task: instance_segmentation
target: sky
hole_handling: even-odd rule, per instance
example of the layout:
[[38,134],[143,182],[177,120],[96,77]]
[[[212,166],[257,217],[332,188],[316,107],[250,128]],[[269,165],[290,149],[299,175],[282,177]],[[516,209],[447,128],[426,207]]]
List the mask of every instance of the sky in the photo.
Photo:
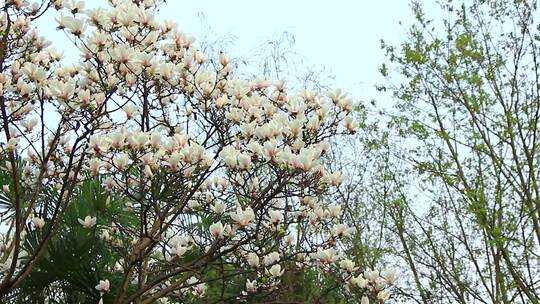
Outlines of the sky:
[[407,0],[380,0],[376,1],[350,0],[338,0],[330,1],[318,0],[306,1],[276,0],[267,2],[242,0],[234,1],[220,1],[202,0],[196,1],[168,0],[162,15],[165,19],[176,20],[183,30],[200,38],[204,33],[205,27],[198,16],[204,13],[205,21],[217,35],[235,35],[234,53],[248,53],[254,48],[286,31],[295,37],[294,51],[305,58],[305,64],[318,69],[325,68],[335,76],[335,84],[363,99],[370,99],[376,96],[373,87],[377,81],[383,80],[378,76],[377,68],[385,61],[380,45],[380,38],[397,43],[404,40],[406,31],[398,22],[411,21],[411,11]]
[[[167,0],[157,15],[159,19],[172,20],[176,22],[181,30],[195,37],[197,42],[225,37],[232,42],[226,50],[231,57],[252,58],[262,45],[286,32],[294,37],[295,42],[291,49],[296,53],[295,58],[302,58],[302,64],[315,70],[324,70],[323,75],[331,75],[335,77],[329,84],[343,89],[359,100],[367,101],[374,99],[387,98],[376,92],[374,85],[384,82],[377,69],[385,60],[383,52],[380,48],[380,38],[395,45],[405,40],[407,26],[413,22],[408,0],[379,0],[375,1],[353,0],[310,0],[280,0],[266,1],[232,0],[228,1],[208,0]],[[40,20],[39,27],[40,32],[60,45],[64,45],[65,39],[64,34],[54,31],[56,24],[52,14]],[[103,5],[107,1],[101,0],[86,0],[87,8]],[[66,50],[66,56],[77,55]]]

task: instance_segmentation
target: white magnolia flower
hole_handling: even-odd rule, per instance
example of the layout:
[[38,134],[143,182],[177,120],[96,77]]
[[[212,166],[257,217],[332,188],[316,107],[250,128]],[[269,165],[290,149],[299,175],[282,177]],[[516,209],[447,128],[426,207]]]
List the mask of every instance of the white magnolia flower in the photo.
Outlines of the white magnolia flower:
[[95,226],[96,222],[96,217],[87,216],[83,219],[85,220],[80,220],[82,219],[78,218],[78,221],[84,228],[89,229]]
[[278,210],[271,210],[267,213],[269,213],[270,222],[274,225],[278,225],[282,219],[282,215],[280,211]]
[[331,219],[332,219],[336,218],[340,216],[342,211],[341,206],[337,204],[332,204],[328,206],[328,214]]
[[102,229],[100,236],[101,239],[107,241],[109,241],[111,239],[110,234],[108,229]]
[[228,57],[222,52],[220,54],[220,62],[222,66],[226,67],[229,63],[230,62]]
[[219,153],[219,157],[224,161],[226,165],[232,169],[236,168],[237,162],[237,158],[239,153],[235,148],[231,146],[227,146]]
[[86,27],[86,25],[84,19],[77,19],[70,16],[60,15],[60,17],[56,20],[58,23],[58,28],[61,29],[67,29],[72,33],[77,36],[79,36],[85,31]]
[[38,121],[37,118],[31,118],[33,119],[26,120],[21,122],[21,124],[26,130],[26,132],[32,132],[33,128],[37,125]]
[[102,293],[105,293],[109,291],[110,289],[110,283],[108,279],[104,280],[100,280],[98,285],[94,286],[96,287],[94,288]]
[[123,171],[127,167],[130,162],[129,155],[125,153],[121,153],[121,154],[116,155],[113,160],[114,165],[119,169],[117,170]]
[[217,99],[216,98],[216,102],[215,104],[218,109],[220,109],[224,107],[228,102],[227,96],[222,96]]
[[264,155],[267,160],[276,161],[277,158],[279,153],[279,149],[277,147],[277,142],[274,140],[266,142],[265,142],[263,146],[264,150]]
[[311,169],[313,165],[315,156],[315,152],[314,151],[310,149],[302,148],[299,153],[298,158],[303,170],[307,171]]
[[383,302],[388,299],[390,295],[389,294],[389,293],[383,290],[382,290],[378,292],[377,297],[379,300]]
[[355,264],[352,260],[348,259],[343,259],[340,263],[340,267],[346,271],[350,273],[351,272],[354,270]]
[[278,264],[276,264],[272,266],[268,271],[270,275],[276,278],[280,277],[284,272],[284,270],[282,270],[280,265]]
[[231,238],[233,237],[236,231],[236,229],[232,229],[234,228],[229,224],[228,224],[224,226],[224,231],[225,235]]
[[330,264],[334,262],[337,258],[337,251],[333,248],[324,249],[318,248],[317,252],[312,254],[313,257],[321,262],[326,264]]
[[189,248],[188,247],[180,246],[176,246],[171,249],[171,253],[177,256],[177,257],[181,257],[186,253]]
[[139,115],[138,108],[138,107],[133,104],[127,104],[122,108],[124,111],[128,119],[131,119],[136,116]]
[[232,219],[240,226],[246,226],[250,224],[255,218],[255,216],[254,212],[251,207],[248,207],[244,210],[239,207],[236,211],[235,213],[231,214],[231,219]]
[[198,295],[200,297],[204,296],[205,293],[207,289],[207,285],[205,283],[201,283],[196,285],[195,286],[194,284],[193,289],[196,295]]
[[246,149],[249,151],[255,156],[258,157],[261,155],[262,155],[262,151],[263,147],[258,143],[255,141],[251,141],[247,144]]
[[239,168],[243,170],[247,170],[251,168],[251,164],[252,164],[251,160],[251,156],[244,154],[239,154],[238,157]]
[[96,158],[93,158],[89,160],[89,169],[93,176],[97,175],[99,172],[103,164],[103,163],[100,159]]
[[44,219],[43,219],[39,217],[34,217],[33,219],[32,217],[32,222],[37,229],[40,230],[44,227],[45,223]]
[[339,172],[334,172],[328,176],[328,180],[331,185],[338,186],[342,183],[346,176],[343,173]]
[[246,289],[248,292],[252,292],[256,291],[257,287],[257,281],[255,280],[251,281],[248,279],[247,278],[246,285]]
[[77,1],[73,0],[69,2],[68,1],[64,1],[65,8],[70,10],[71,12],[71,13],[75,14],[82,11],[85,5],[85,2],[83,1]]
[[217,239],[222,237],[224,232],[224,228],[223,224],[219,221],[219,222],[214,223],[209,227],[210,233],[213,237]]
[[395,271],[391,270],[385,270],[381,272],[381,274],[384,279],[388,285],[393,285],[395,282],[397,278],[396,279],[396,275]]
[[27,75],[30,80],[37,82],[39,82],[43,80],[47,77],[47,73],[45,69],[44,69],[38,65],[27,62],[27,64],[26,62],[21,70],[21,71]]
[[10,151],[15,151],[17,148],[18,144],[18,140],[15,138],[10,138],[8,141],[7,145],[7,149]]
[[152,133],[150,137],[150,145],[154,148],[159,148],[161,145],[161,134],[160,134],[156,132],[154,133]]
[[125,132],[114,132],[108,136],[109,139],[113,148],[118,149],[122,149],[125,143],[126,136]]
[[212,211],[219,215],[223,214],[226,208],[226,206],[223,202],[219,201],[217,201],[210,207]]
[[98,154],[103,154],[107,152],[110,147],[110,143],[108,138],[107,137],[99,136],[91,136],[89,144],[89,148],[94,152]]
[[154,173],[152,171],[151,167],[149,165],[145,165],[144,170],[145,176],[148,177],[153,177]]
[[379,277],[379,272],[375,270],[364,271],[364,276],[367,280],[371,282],[375,282]]
[[180,162],[182,159],[182,154],[178,153],[180,152],[174,151],[176,152],[173,152],[165,163],[169,166],[171,171],[174,172],[176,172],[180,166]]
[[342,224],[335,224],[332,228],[332,236],[337,237],[346,237],[344,238],[350,237],[352,229],[350,228],[345,224],[341,223]]
[[356,279],[356,283],[359,288],[365,288],[367,286],[368,282],[362,275],[361,273]]
[[353,119],[349,116],[346,116],[344,120],[344,124],[346,128],[349,132],[354,133],[356,130],[358,126],[358,123]]
[[279,253],[277,252],[272,252],[263,257],[263,263],[267,266],[268,266],[279,261],[280,257]]
[[260,263],[259,256],[255,253],[251,253],[250,251],[247,256],[247,261],[250,266],[254,267],[258,267]]

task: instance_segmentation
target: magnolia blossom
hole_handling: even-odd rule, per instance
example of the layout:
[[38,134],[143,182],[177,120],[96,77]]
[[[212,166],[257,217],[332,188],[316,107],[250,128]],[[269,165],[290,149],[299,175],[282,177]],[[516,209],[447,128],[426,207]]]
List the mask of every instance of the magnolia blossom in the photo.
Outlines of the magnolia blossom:
[[232,170],[236,167],[237,163],[237,158],[239,154],[239,153],[235,148],[231,146],[226,146],[228,147],[223,148],[219,155],[228,167],[229,166]]
[[252,164],[251,160],[251,156],[244,154],[239,154],[237,158],[238,160],[239,168],[243,170],[245,170],[250,169]]
[[259,256],[257,254],[249,252],[247,256],[247,261],[250,266],[254,267],[258,267],[260,263]]
[[364,272],[364,276],[368,281],[372,282],[375,282],[379,277],[379,272],[375,270],[367,270]]
[[246,281],[246,290],[249,292],[253,292],[257,290],[257,281],[255,280],[252,281],[248,279]]
[[369,298],[367,296],[363,296],[361,299],[361,304],[370,304]]
[[340,261],[340,267],[350,273],[354,270],[355,263],[349,259],[344,259]]
[[109,291],[110,287],[110,283],[108,279],[104,280],[100,280],[98,285],[94,286],[96,287],[94,288],[102,293],[110,292]]
[[86,29],[86,25],[84,21],[84,20],[74,18],[70,16],[67,16],[61,15],[57,20],[60,29],[66,28],[67,29],[76,36],[81,36],[81,35]]
[[111,237],[108,229],[102,229],[100,236],[101,239],[106,241],[110,241]]
[[95,226],[96,222],[96,217],[86,216],[83,220],[79,218],[78,217],[78,221],[84,228],[89,229]]
[[226,208],[226,206],[223,202],[219,201],[217,201],[211,206],[211,210],[215,212],[215,213],[219,215],[223,214]]
[[177,257],[181,257],[190,249],[187,247],[182,246],[178,245],[180,246],[176,246],[171,249],[171,253],[177,256]]
[[152,171],[151,167],[149,165],[145,165],[144,168],[144,173],[146,177],[151,177],[155,174]]
[[193,286],[193,290],[196,295],[200,297],[204,296],[205,293],[208,287],[205,283],[201,283]]
[[122,170],[126,169],[127,165],[129,164],[130,160],[128,155],[124,153],[122,153],[115,156],[113,162],[118,169],[118,170],[122,171]]
[[298,159],[300,163],[302,168],[305,170],[310,170],[312,167],[314,163],[315,156],[315,152],[311,149],[302,148],[298,156]]
[[353,117],[347,116],[344,121],[344,124],[347,130],[352,133],[356,131],[357,126],[358,128],[358,123],[352,118]]
[[233,237],[235,233],[235,229],[229,224],[226,224],[224,227],[224,234],[230,238],[232,238]]
[[388,299],[390,295],[386,291],[382,290],[377,293],[377,299],[384,302],[384,301]]
[[337,258],[337,252],[334,248],[322,249],[319,248],[316,253],[312,253],[313,259],[314,258],[325,264],[330,264],[334,262]]
[[18,145],[18,139],[14,138],[10,138],[12,139],[9,139],[7,145],[7,149],[10,151],[15,151],[17,149]]
[[32,222],[37,229],[40,230],[44,227],[45,223],[44,219],[39,217],[34,217],[33,219],[32,217]]
[[275,263],[279,261],[280,258],[280,254],[277,252],[272,252],[264,256],[263,261],[263,263],[267,266],[268,266]]
[[269,213],[270,222],[274,225],[278,225],[279,223],[282,219],[282,215],[280,211],[278,210],[270,210]]
[[224,227],[222,223],[221,222],[217,222],[210,225],[209,229],[210,233],[213,237],[217,239],[222,237],[224,232]]
[[341,206],[336,204],[332,204],[328,206],[328,215],[333,219],[339,217],[341,214],[342,213]]
[[138,107],[132,104],[129,104],[125,106],[124,105],[123,109],[125,113],[128,118],[129,119],[130,119],[139,114],[138,111]]
[[356,285],[360,288],[365,288],[367,286],[368,282],[363,276],[361,273],[359,276],[355,278]]
[[251,207],[247,207],[245,210],[239,207],[238,207],[235,213],[233,213],[230,215],[233,220],[239,225],[242,226],[246,226],[250,224],[255,218],[255,215]]
[[103,161],[97,158],[93,158],[89,160],[89,169],[92,175],[93,176],[97,175],[103,165]]
[[396,275],[395,271],[391,270],[385,270],[380,273],[388,285],[394,285],[395,282],[397,278]]
[[337,186],[341,184],[345,178],[345,176],[343,173],[339,172],[335,172],[329,175],[325,178],[329,184]]
[[269,273],[272,277],[277,278],[281,276],[284,272],[284,270],[282,270],[280,265],[278,264],[274,264],[268,271]]
[[337,237],[350,237],[351,231],[352,229],[347,226],[346,224],[341,223],[339,224],[335,224],[332,228],[332,236]]
[[21,122],[21,124],[26,130],[26,132],[32,132],[33,128],[37,125],[38,121],[36,118],[32,118],[32,119]]

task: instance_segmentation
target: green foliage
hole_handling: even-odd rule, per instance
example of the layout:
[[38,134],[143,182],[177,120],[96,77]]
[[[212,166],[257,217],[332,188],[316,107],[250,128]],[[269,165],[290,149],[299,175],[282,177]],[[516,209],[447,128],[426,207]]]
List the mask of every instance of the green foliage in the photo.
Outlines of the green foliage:
[[[45,294],[57,294],[59,303],[98,303],[101,294],[94,288],[100,280],[108,279],[112,286],[121,280],[111,270],[118,261],[118,256],[107,242],[99,237],[101,227],[109,227],[113,220],[125,228],[135,229],[138,224],[138,219],[131,213],[127,211],[123,200],[115,196],[111,197],[104,189],[99,178],[95,178],[84,182],[75,192],[65,212],[62,224],[58,228],[58,232],[51,240],[43,257],[37,261],[34,270],[23,282],[17,291],[16,302],[42,303]],[[32,230],[28,233],[23,248],[28,251],[37,250],[44,233],[47,233],[47,226],[40,230]],[[97,225],[89,229],[84,228],[78,221],[88,215],[97,216]],[[112,301],[114,294],[114,289],[103,297],[105,303]]]
[[[539,261],[529,253],[538,249],[540,242],[538,203],[535,198],[539,190],[538,168],[540,151],[536,142],[540,135],[538,127],[540,104],[538,100],[540,86],[538,76],[539,67],[538,10],[536,1],[466,0],[458,2],[444,1],[437,3],[444,20],[429,20],[433,13],[425,13],[419,0],[411,3],[416,21],[410,28],[406,40],[396,47],[382,43],[389,62],[380,72],[391,81],[398,78],[397,84],[382,86],[396,96],[394,109],[390,114],[389,133],[396,136],[394,153],[400,161],[410,164],[407,168],[416,169],[417,175],[411,177],[400,172],[390,172],[399,188],[386,190],[383,210],[389,210],[391,222],[383,223],[396,238],[399,246],[393,253],[408,264],[411,282],[401,293],[422,303],[448,303],[451,296],[456,303],[468,303],[474,299],[487,299],[491,302],[510,303],[540,303],[537,281],[526,273],[536,273]],[[397,208],[392,197],[397,192],[403,199],[407,208]],[[424,205],[416,202],[418,196]]]

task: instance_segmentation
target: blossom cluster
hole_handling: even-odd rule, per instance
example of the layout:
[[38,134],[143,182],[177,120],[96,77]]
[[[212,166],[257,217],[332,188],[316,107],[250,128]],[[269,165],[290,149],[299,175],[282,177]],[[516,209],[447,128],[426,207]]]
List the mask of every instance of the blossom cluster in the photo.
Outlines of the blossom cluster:
[[[321,162],[336,135],[356,132],[357,124],[350,113],[355,109],[351,99],[339,90],[326,94],[315,91],[290,92],[283,81],[262,78],[242,79],[235,77],[231,61],[224,53],[210,57],[197,48],[193,38],[178,29],[173,22],[158,22],[154,15],[155,1],[112,1],[109,8],[86,9],[83,1],[54,1],[52,5],[58,12],[57,29],[65,32],[80,50],[79,62],[74,65],[63,65],[62,54],[32,28],[32,20],[45,8],[17,0],[9,0],[0,21],[0,32],[7,32],[0,84],[3,134],[1,168],[12,181],[3,187],[2,196],[13,202],[17,211],[9,213],[11,226],[2,240],[0,254],[2,286],[11,287],[20,283],[31,264],[23,256],[41,257],[41,251],[24,252],[20,248],[26,234],[38,230],[42,237],[37,248],[46,247],[73,196],[86,180],[98,179],[109,194],[106,206],[119,203],[139,220],[134,228],[101,219],[99,214],[81,214],[77,221],[85,230],[99,229],[101,238],[117,252],[116,262],[109,272],[119,274],[120,283],[115,286],[105,276],[95,288],[102,294],[114,292],[116,302],[144,299],[148,301],[170,297],[204,296],[207,287],[203,270],[223,262],[234,265],[237,275],[245,277],[245,287],[238,300],[277,289],[285,272],[314,268],[323,273],[339,273],[348,291],[355,289],[365,296],[363,302],[373,299],[382,302],[388,298],[387,288],[394,283],[394,275],[359,269],[340,249],[340,243],[355,231],[343,223],[341,205],[323,200],[325,193],[340,185],[346,176],[330,170]],[[140,274],[150,267],[157,273],[166,273],[158,278]]]

